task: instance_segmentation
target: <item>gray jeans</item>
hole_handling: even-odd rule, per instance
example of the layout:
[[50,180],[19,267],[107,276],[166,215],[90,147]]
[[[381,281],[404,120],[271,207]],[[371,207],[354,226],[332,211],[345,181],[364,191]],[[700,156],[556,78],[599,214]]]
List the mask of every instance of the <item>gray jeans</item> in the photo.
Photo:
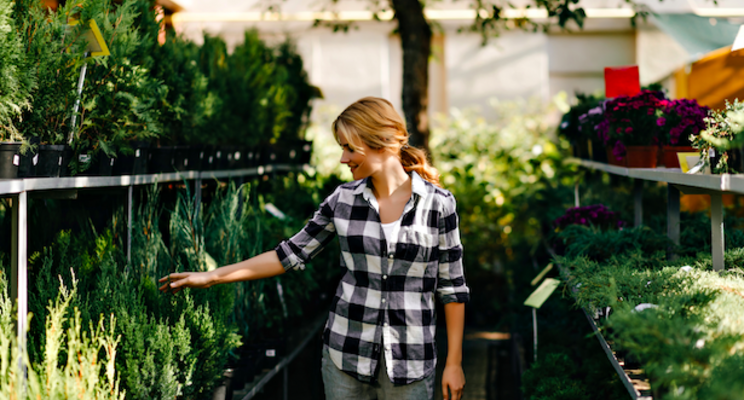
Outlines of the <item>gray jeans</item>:
[[373,384],[362,382],[338,369],[329,356],[328,350],[324,345],[322,361],[322,374],[325,390],[326,400],[430,400],[434,398],[435,373],[419,381],[404,385],[396,385],[391,382],[387,374],[385,364],[385,357],[381,357],[381,362],[378,369],[377,382]]

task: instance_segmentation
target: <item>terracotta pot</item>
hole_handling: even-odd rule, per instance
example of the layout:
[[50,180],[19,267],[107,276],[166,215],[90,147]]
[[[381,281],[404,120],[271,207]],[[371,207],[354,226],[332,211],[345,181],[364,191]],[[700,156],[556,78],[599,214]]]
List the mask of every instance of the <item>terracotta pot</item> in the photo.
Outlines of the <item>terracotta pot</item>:
[[663,163],[666,168],[680,168],[679,160],[677,154],[681,152],[697,152],[698,150],[691,146],[670,146],[666,145],[662,147],[663,158],[662,156]]
[[621,159],[616,158],[614,154],[613,155],[612,147],[607,146],[609,147],[606,147],[606,151],[607,163],[610,165],[625,167],[627,167],[627,157],[619,158]]
[[659,146],[627,146],[626,149],[626,157],[625,157],[628,168],[656,168],[657,165]]

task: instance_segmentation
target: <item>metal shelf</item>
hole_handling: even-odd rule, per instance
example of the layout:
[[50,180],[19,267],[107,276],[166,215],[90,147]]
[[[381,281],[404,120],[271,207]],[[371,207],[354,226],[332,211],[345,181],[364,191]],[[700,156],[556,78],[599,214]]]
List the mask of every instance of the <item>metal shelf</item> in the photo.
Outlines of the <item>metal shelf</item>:
[[131,261],[131,239],[133,199],[133,186],[170,182],[195,181],[195,196],[197,203],[201,201],[201,182],[205,179],[219,179],[258,176],[269,173],[309,169],[308,165],[277,164],[237,170],[191,171],[137,175],[111,176],[84,176],[49,178],[32,178],[5,180],[0,180],[0,197],[12,197],[12,235],[10,284],[11,298],[17,299],[17,333],[20,343],[25,343],[28,307],[28,251],[27,247],[28,227],[28,203],[29,193],[98,188],[127,188],[127,240],[126,249],[127,259]]
[[[668,182],[667,225],[667,236],[679,245],[680,231],[680,192],[687,194],[700,194],[711,195],[711,252],[713,269],[719,271],[725,269],[724,260],[725,245],[724,236],[722,193],[744,194],[744,175],[732,175],[728,174],[710,175],[686,174],[675,168],[625,168],[587,160],[572,158],[567,158],[566,163],[577,164],[586,168],[603,171],[614,175],[623,176],[635,179],[634,203],[635,209],[635,226],[640,226],[642,222],[642,200],[643,188],[642,181]],[[578,183],[575,193],[575,205],[580,205]]]
[[306,169],[307,165],[299,165],[277,164],[234,170],[200,171],[185,171],[179,172],[136,175],[108,176],[84,176],[49,178],[32,178],[5,180],[0,180],[0,196],[17,194],[22,192],[97,188],[114,187],[123,187],[189,180],[231,178],[256,176],[276,172],[283,172]]

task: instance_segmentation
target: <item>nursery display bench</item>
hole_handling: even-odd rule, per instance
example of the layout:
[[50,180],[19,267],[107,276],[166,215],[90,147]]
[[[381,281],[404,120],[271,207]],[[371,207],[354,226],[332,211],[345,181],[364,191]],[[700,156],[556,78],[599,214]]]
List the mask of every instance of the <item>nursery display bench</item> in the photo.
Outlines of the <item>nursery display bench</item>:
[[[577,164],[585,168],[602,171],[615,175],[628,177],[635,179],[634,198],[634,224],[639,227],[642,223],[643,197],[643,181],[666,182],[668,186],[667,219],[667,236],[678,245],[680,238],[680,193],[687,194],[702,194],[709,195],[711,199],[711,244],[712,262],[714,270],[719,271],[724,269],[724,254],[725,248],[724,241],[723,208],[722,195],[727,193],[736,194],[744,194],[744,175],[737,175],[723,174],[719,175],[701,174],[691,174],[683,173],[679,168],[626,168],[582,159],[570,158],[565,162]],[[575,195],[575,204],[579,206],[579,189],[577,184]]]
[[17,334],[22,347],[25,343],[25,334],[28,324],[28,251],[27,247],[28,227],[28,199],[31,194],[41,197],[74,198],[78,190],[98,188],[117,188],[126,189],[127,238],[126,245],[127,259],[131,261],[131,237],[133,209],[133,192],[134,186],[148,185],[171,182],[194,182],[196,202],[201,201],[201,189],[203,180],[238,179],[260,176],[280,172],[297,171],[312,168],[307,165],[276,164],[243,169],[207,171],[189,171],[135,175],[111,176],[86,176],[47,178],[35,178],[0,180],[0,197],[10,197],[12,201],[12,239],[10,289],[11,298],[17,299]]

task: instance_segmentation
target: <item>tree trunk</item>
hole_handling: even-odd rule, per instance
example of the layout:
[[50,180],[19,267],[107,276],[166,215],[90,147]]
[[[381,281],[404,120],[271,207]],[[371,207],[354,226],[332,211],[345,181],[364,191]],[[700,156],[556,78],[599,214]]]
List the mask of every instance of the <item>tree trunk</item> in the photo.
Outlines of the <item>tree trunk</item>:
[[398,31],[401,39],[403,56],[403,70],[402,101],[405,118],[410,135],[409,144],[425,149],[428,153],[429,149],[428,96],[428,62],[431,50],[431,41],[432,33],[431,28],[424,15],[423,6],[419,0],[390,0],[398,25]]

